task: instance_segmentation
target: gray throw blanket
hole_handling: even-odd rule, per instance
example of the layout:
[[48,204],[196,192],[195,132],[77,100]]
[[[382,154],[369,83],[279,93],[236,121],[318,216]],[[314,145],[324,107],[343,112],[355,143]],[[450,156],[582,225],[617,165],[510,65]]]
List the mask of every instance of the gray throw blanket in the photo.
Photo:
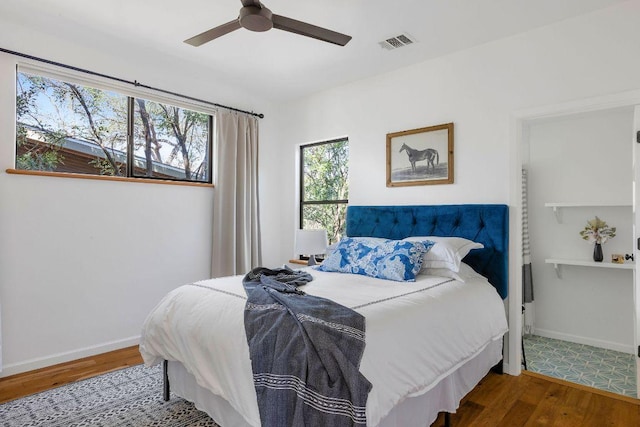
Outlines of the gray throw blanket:
[[365,345],[365,320],[363,316],[348,308],[327,299],[304,294],[298,287],[314,279],[309,273],[285,268],[271,270],[259,267],[244,276],[243,283],[248,296],[244,318],[262,427],[308,426],[319,427],[366,426],[365,407],[371,384],[358,370]]

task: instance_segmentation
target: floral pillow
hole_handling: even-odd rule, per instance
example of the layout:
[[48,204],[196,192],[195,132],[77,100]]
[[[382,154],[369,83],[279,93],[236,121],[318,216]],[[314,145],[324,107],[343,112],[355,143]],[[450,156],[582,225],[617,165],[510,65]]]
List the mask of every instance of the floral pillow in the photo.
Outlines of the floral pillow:
[[407,241],[385,240],[365,238],[345,238],[340,242],[332,253],[323,262],[317,269],[321,271],[349,273],[396,281],[415,281],[415,276],[420,272],[425,255],[434,243],[428,240],[420,241]]

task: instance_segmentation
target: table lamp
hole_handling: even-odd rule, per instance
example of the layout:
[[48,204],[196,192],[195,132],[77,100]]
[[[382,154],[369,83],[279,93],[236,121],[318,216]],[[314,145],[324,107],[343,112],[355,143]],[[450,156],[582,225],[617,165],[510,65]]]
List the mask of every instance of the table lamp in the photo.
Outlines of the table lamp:
[[295,236],[295,253],[298,255],[309,255],[308,265],[315,265],[316,263],[315,254],[324,254],[328,245],[327,231],[323,229],[297,229]]

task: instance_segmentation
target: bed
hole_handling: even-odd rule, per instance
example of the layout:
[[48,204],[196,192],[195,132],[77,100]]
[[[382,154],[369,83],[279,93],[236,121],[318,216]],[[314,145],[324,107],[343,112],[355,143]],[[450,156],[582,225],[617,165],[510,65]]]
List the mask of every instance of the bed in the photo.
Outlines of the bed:
[[[354,239],[371,237],[397,240],[428,236],[445,238],[428,252],[452,239],[475,242],[474,248],[463,252],[464,257],[457,272],[434,261],[410,282],[399,282],[368,277],[360,274],[346,274],[307,268],[314,280],[303,287],[308,294],[333,299],[366,317],[366,345],[359,370],[373,384],[366,405],[366,425],[381,427],[429,426],[440,412],[455,413],[462,398],[477,385],[492,367],[500,366],[502,358],[502,338],[507,329],[503,299],[507,297],[508,279],[508,209],[506,205],[481,204],[475,205],[402,206],[348,206],[346,235]],[[169,293],[149,315],[143,328],[140,350],[146,365],[164,363],[168,383],[175,394],[193,402],[223,427],[261,426],[253,381],[243,315],[246,295],[239,276],[201,281],[183,286]]]

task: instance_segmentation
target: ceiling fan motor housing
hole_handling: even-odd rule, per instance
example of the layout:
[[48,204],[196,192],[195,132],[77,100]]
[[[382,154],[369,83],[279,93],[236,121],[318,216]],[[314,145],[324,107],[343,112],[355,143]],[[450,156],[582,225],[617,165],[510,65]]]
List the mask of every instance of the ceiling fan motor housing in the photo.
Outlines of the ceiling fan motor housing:
[[257,32],[263,32],[269,30],[273,27],[272,17],[272,13],[267,7],[247,6],[240,9],[239,20],[241,26],[249,30]]

